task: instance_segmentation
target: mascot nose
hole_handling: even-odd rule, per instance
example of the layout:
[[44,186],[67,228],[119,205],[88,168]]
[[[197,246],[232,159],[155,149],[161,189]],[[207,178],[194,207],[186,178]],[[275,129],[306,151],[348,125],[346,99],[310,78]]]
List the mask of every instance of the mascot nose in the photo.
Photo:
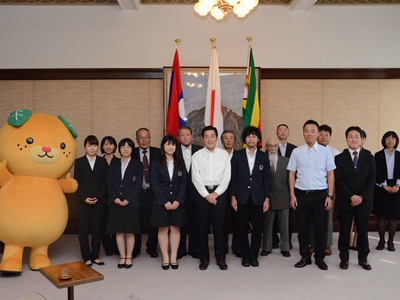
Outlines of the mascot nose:
[[51,148],[49,147],[42,147],[42,151],[47,152],[45,153],[51,152]]

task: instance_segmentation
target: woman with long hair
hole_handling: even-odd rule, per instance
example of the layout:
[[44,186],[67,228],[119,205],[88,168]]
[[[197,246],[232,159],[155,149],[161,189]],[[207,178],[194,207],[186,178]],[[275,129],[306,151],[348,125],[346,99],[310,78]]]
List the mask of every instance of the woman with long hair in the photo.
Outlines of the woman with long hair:
[[[177,155],[176,151],[177,143],[176,139],[172,135],[167,135],[162,139],[160,147],[161,151],[159,159],[154,161],[151,167],[151,184],[154,194],[154,198],[152,214],[150,224],[159,228],[158,235],[158,240],[163,259],[161,268],[168,271],[170,264],[172,269],[178,269],[177,255],[180,239],[180,227],[187,225],[187,217],[185,208],[181,205],[185,202],[185,198],[187,174],[185,165]],[[168,244],[170,244],[171,253],[169,258],[168,248]],[[169,239],[167,233],[170,232]]]

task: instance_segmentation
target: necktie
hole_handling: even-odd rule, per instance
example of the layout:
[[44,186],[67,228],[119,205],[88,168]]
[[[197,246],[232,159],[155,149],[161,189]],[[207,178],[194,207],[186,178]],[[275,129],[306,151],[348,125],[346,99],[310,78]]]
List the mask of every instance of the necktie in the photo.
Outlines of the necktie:
[[353,160],[354,168],[357,168],[358,158],[358,152],[356,151],[353,152],[354,158]]
[[145,180],[146,183],[149,183],[149,165],[148,158],[146,152],[147,154],[147,150],[144,150],[143,153],[143,159],[142,164],[143,162],[143,168]]

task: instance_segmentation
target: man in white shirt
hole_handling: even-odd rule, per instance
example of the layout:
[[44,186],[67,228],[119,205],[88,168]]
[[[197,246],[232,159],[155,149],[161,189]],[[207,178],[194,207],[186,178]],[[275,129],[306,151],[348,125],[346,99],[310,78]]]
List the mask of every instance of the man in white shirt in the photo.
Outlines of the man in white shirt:
[[218,266],[222,270],[227,270],[226,257],[228,250],[228,236],[226,228],[226,218],[228,203],[227,190],[231,176],[231,170],[230,157],[226,151],[216,147],[218,136],[218,132],[216,128],[211,126],[206,126],[202,131],[202,136],[204,143],[204,148],[196,152],[192,157],[192,180],[197,192],[195,196],[195,205],[198,217],[200,270],[206,270],[208,266],[210,257],[208,245],[208,232],[210,221],[213,227],[215,255]]
[[333,192],[334,186],[334,174],[335,164],[332,156],[329,150],[317,143],[317,139],[319,128],[318,122],[311,120],[307,120],[303,126],[303,135],[306,143],[294,149],[291,155],[287,169],[289,170],[289,186],[291,207],[296,211],[298,226],[298,236],[301,259],[295,266],[297,268],[302,268],[311,263],[311,254],[309,250],[310,239],[309,234],[309,228],[310,220],[312,220],[314,225],[316,250],[314,255],[315,261],[319,269],[327,271],[328,267],[324,262],[326,242],[327,214],[332,205]]

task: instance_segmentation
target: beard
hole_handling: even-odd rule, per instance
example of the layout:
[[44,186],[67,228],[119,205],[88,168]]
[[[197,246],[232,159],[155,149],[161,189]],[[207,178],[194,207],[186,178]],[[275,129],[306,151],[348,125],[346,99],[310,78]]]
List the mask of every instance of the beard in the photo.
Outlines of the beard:
[[276,153],[269,153],[269,157],[270,161],[272,160],[276,162],[278,158],[278,154]]

